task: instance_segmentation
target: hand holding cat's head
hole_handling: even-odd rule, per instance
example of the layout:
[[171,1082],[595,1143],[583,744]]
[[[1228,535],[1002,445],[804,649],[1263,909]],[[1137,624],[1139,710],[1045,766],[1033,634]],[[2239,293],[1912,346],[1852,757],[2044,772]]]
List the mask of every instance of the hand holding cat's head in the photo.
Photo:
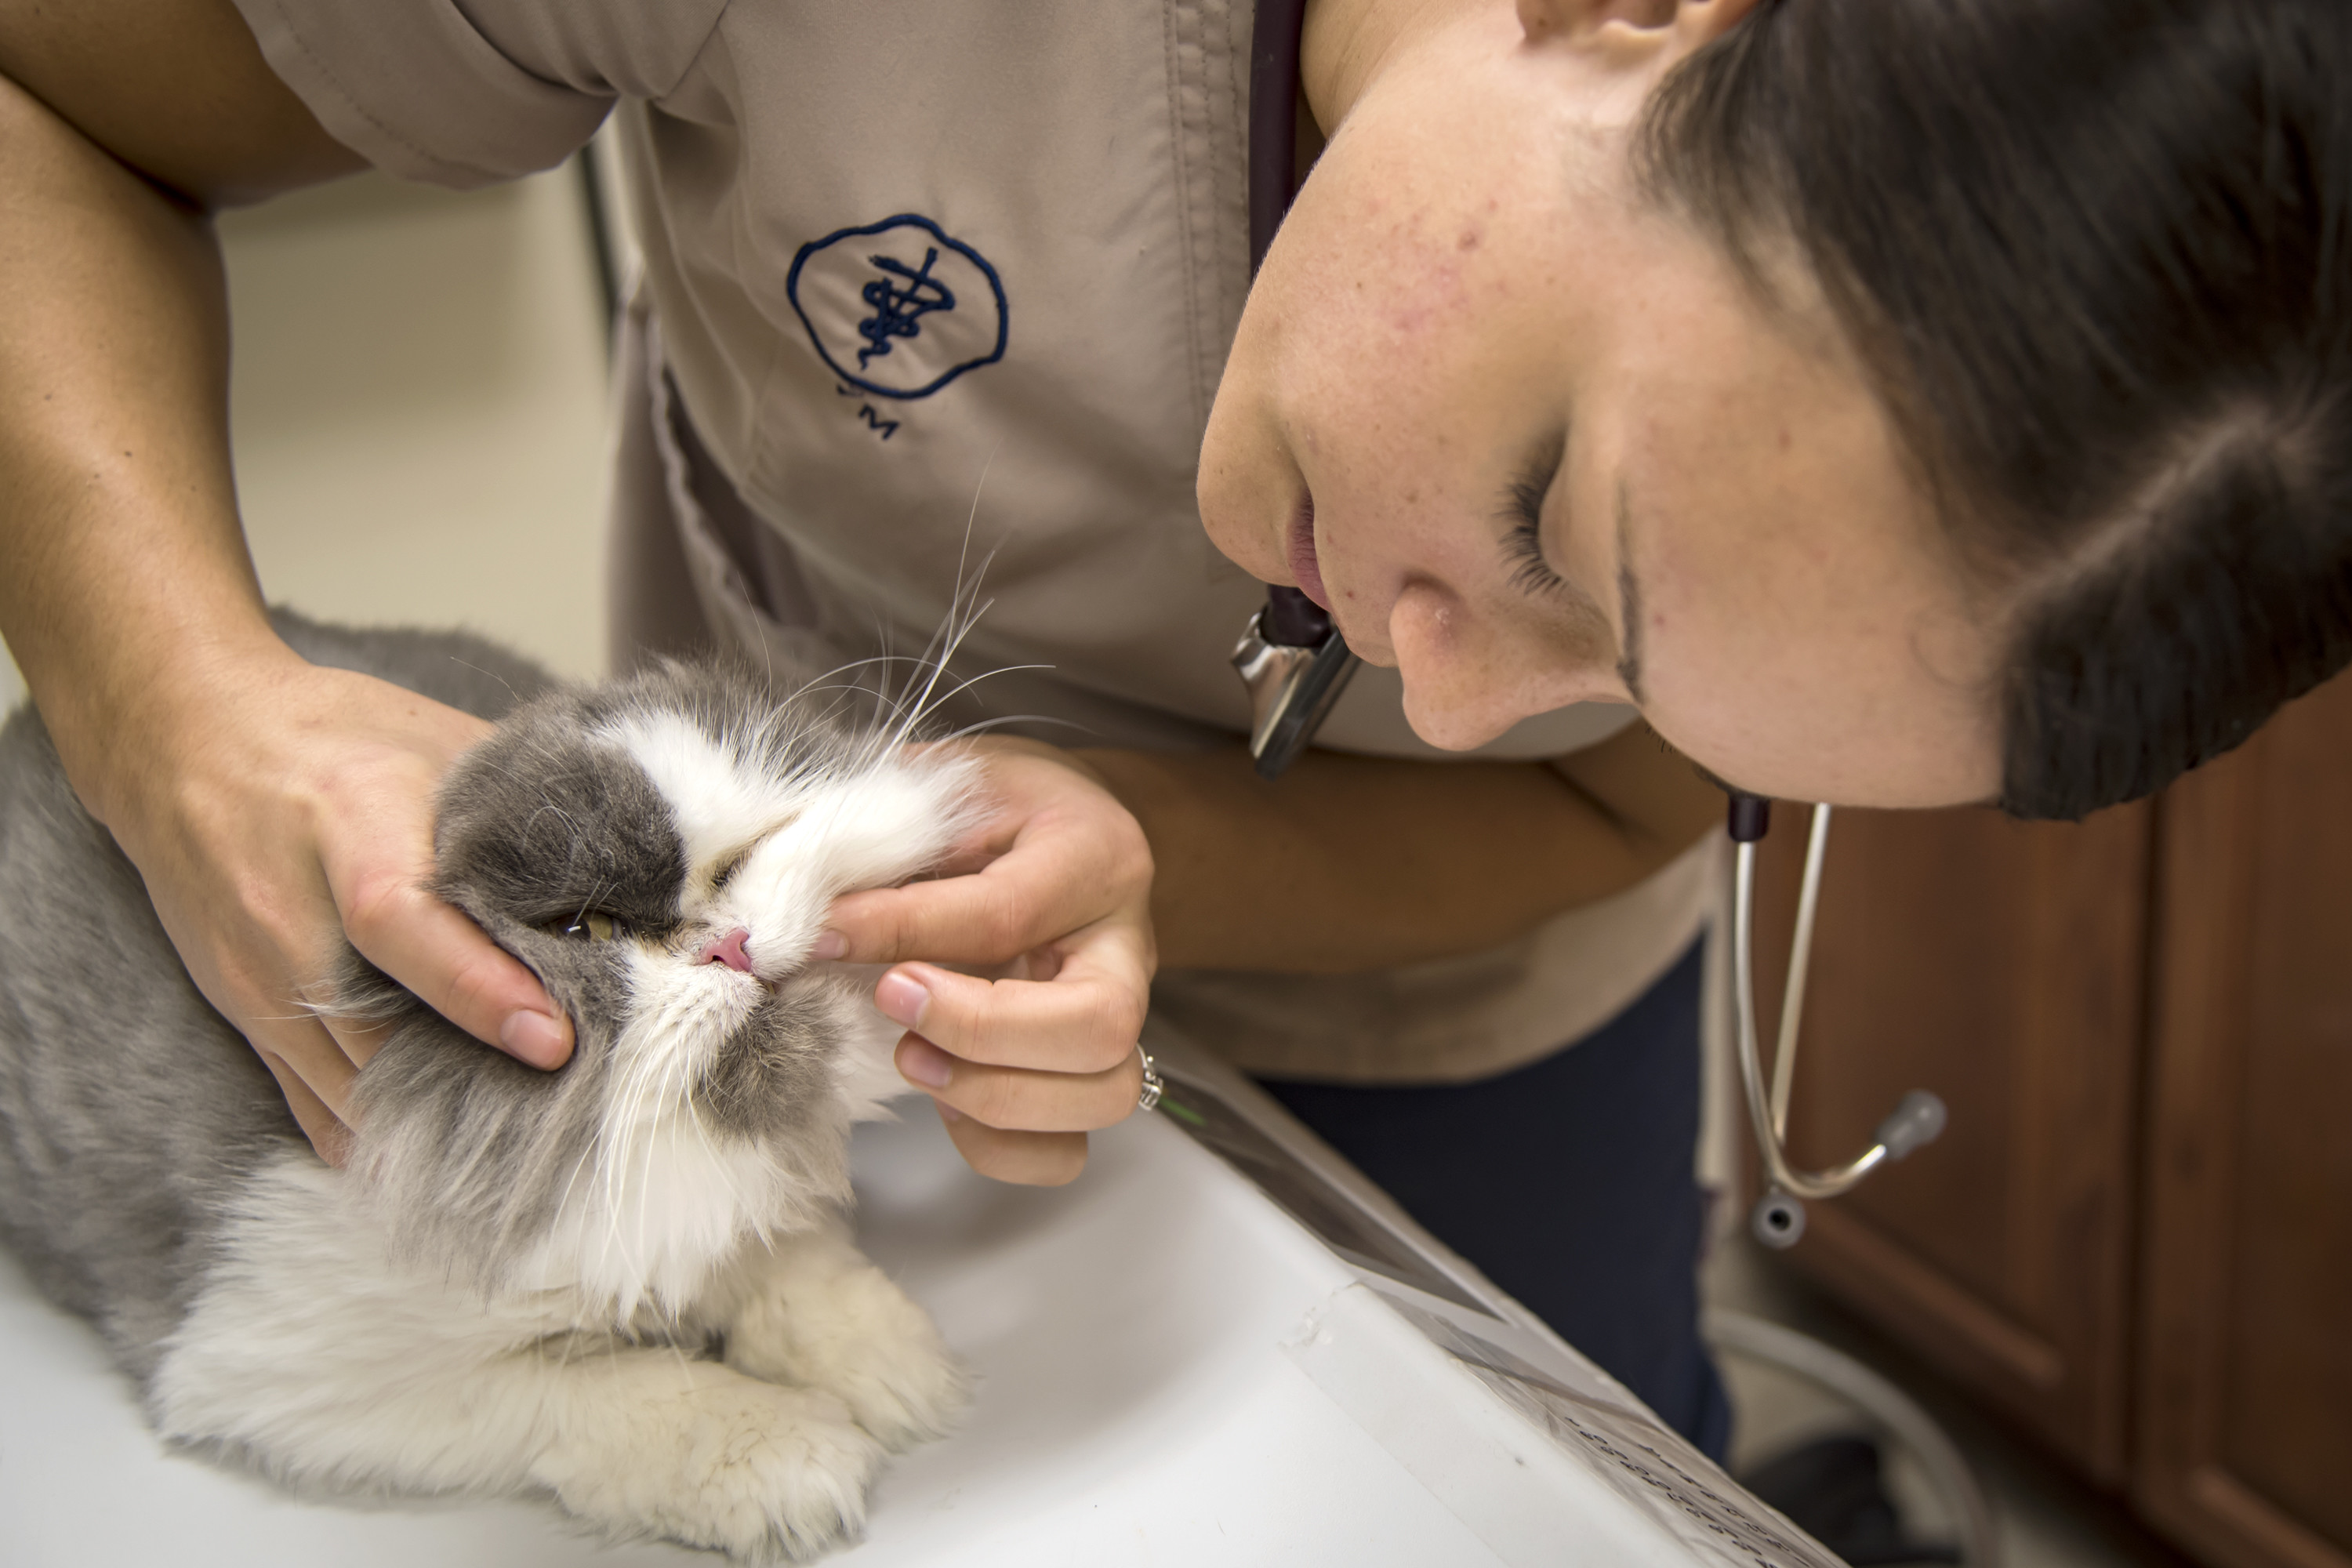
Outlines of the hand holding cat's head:
[[779,701],[743,674],[673,665],[600,688],[558,692],[520,709],[452,770],[439,798],[436,890],[534,971],[573,1018],[579,1043],[568,1067],[545,1075],[487,1050],[398,992],[389,1044],[360,1076],[356,1169],[416,1236],[446,1251],[471,1248],[507,1272],[550,1237],[568,1237],[583,1277],[629,1304],[642,1292],[672,1297],[743,1230],[780,1222],[843,1191],[844,1049],[870,1023],[862,992],[809,960],[830,901],[843,891],[899,882],[935,866],[973,823],[969,766],[946,750],[919,754],[833,720],[812,697]]

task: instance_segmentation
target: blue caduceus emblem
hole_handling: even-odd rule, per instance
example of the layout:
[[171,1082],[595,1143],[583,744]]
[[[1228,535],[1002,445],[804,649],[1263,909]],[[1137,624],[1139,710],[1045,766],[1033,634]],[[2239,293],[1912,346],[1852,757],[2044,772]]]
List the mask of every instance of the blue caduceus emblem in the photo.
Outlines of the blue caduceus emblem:
[[899,400],[929,396],[965,373],[1003,358],[1007,340],[1007,300],[996,269],[976,249],[945,234],[934,221],[910,213],[839,231],[800,247],[787,277],[787,295],[819,355],[837,378],[864,391]]
[[856,355],[861,371],[875,358],[891,353],[893,338],[919,336],[919,318],[935,310],[954,310],[957,302],[954,294],[930,274],[940,257],[938,247],[929,247],[920,268],[913,269],[887,255],[875,255],[869,259],[886,275],[865,285],[860,295],[875,313],[856,323],[859,335],[868,343]]

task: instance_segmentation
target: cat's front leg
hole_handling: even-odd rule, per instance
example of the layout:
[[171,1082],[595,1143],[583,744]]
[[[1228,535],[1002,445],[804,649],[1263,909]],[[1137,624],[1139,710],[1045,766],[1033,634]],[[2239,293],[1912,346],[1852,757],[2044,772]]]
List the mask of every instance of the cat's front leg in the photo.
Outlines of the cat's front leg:
[[562,1291],[483,1295],[429,1268],[400,1266],[367,1210],[345,1203],[341,1178],[302,1152],[264,1170],[231,1206],[211,1276],[168,1345],[147,1393],[158,1429],[173,1439],[238,1449],[289,1480],[406,1492],[507,1492],[534,1482],[552,1489],[570,1511],[619,1537],[661,1536],[758,1562],[815,1552],[858,1530],[883,1447],[839,1396],[817,1387],[782,1386],[668,1347],[632,1344],[582,1324]]
[[752,1254],[738,1280],[739,1294],[723,1326],[727,1363],[751,1376],[823,1390],[844,1400],[861,1426],[896,1451],[945,1432],[969,1403],[969,1378],[927,1314],[836,1229],[824,1228],[776,1238],[767,1252]]
[[858,1531],[864,1521],[866,1493],[884,1453],[878,1439],[855,1422],[844,1403],[827,1391],[758,1381],[719,1364],[648,1348],[583,1355],[550,1391],[551,1433],[530,1463],[530,1479],[552,1489],[567,1510],[618,1537],[655,1535],[756,1562],[814,1554]]

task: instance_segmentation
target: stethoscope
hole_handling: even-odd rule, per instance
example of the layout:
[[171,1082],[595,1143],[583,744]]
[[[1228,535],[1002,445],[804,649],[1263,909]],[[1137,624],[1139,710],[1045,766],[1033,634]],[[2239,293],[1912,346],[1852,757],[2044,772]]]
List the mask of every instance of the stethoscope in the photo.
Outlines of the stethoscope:
[[[1786,1132],[1809,963],[1832,810],[1827,803],[1813,805],[1769,1086],[1766,1080],[1756,1016],[1752,954],[1757,846],[1769,829],[1770,802],[1735,792],[1728,802],[1727,832],[1735,847],[1731,935],[1738,1059],[1750,1124],[1764,1168],[1767,1189],[1751,1212],[1749,1227],[1759,1243],[1780,1249],[1794,1245],[1805,1228],[1804,1202],[1840,1196],[1878,1169],[1932,1142],[1944,1130],[1948,1113],[1942,1100],[1926,1089],[1908,1092],[1874,1131],[1872,1145],[1842,1164],[1816,1171],[1799,1171],[1790,1160]],[[1295,760],[1336,705],[1360,662],[1327,614],[1297,588],[1275,586],[1265,607],[1252,616],[1233,658],[1251,700],[1250,750],[1259,776],[1274,780]],[[1249,213],[1254,275],[1296,191],[1295,100],[1304,0],[1259,0],[1254,32],[1250,111]]]
[[1828,803],[1813,805],[1769,1092],[1766,1089],[1755,1007],[1752,946],[1757,846],[1769,829],[1770,802],[1733,792],[1727,827],[1735,847],[1731,921],[1733,978],[1738,1064],[1754,1140],[1764,1165],[1767,1189],[1751,1213],[1750,1228],[1759,1241],[1780,1249],[1794,1245],[1804,1230],[1803,1200],[1832,1198],[1850,1190],[1883,1164],[1900,1160],[1940,1135],[1948,1116],[1943,1101],[1929,1090],[1908,1091],[1874,1131],[1872,1145],[1843,1164],[1808,1173],[1791,1165],[1786,1144],[1786,1131],[1814,924],[1832,813]]
[[[1932,1142],[1945,1128],[1948,1109],[1933,1092],[1913,1089],[1877,1127],[1870,1147],[1841,1164],[1816,1171],[1799,1170],[1789,1157],[1786,1132],[1811,944],[1832,807],[1823,803],[1813,805],[1786,981],[1768,1088],[1755,1005],[1753,945],[1757,845],[1769,831],[1770,802],[1737,792],[1730,796],[1727,827],[1734,847],[1731,941],[1738,1061],[1751,1128],[1764,1166],[1766,1191],[1750,1214],[1750,1228],[1759,1241],[1776,1249],[1793,1246],[1805,1229],[1804,1202],[1840,1196],[1878,1169]],[[1271,781],[1289,766],[1335,705],[1359,662],[1328,616],[1295,588],[1274,587],[1267,606],[1253,616],[1233,658],[1253,702],[1250,748],[1258,774]]]

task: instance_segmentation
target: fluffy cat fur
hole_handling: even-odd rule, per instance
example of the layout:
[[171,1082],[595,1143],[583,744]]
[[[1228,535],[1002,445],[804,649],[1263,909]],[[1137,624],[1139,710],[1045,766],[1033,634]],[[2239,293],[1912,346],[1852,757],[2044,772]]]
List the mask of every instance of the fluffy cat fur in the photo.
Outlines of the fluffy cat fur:
[[684,665],[576,690],[473,638],[339,631],[281,616],[280,630],[312,661],[367,672],[503,723],[454,768],[438,799],[437,889],[538,974],[577,1025],[571,1064],[541,1074],[470,1039],[355,956],[329,1009],[380,1020],[385,1043],[358,1077],[355,1144],[341,1172],[313,1157],[264,1067],[189,981],[129,863],[73,796],[37,715],[21,710],[0,733],[0,1234],[50,1297],[98,1323],[163,1436],[252,1462],[290,1484],[401,1492],[552,1491],[568,1511],[613,1537],[660,1536],[753,1560],[809,1554],[859,1529],[867,1487],[884,1454],[943,1430],[965,1401],[965,1379],[925,1314],[854,1248],[845,1222],[846,1130],[902,1086],[888,1059],[898,1032],[870,1010],[861,981],[806,961],[830,898],[931,868],[974,820],[969,765],[936,752],[910,759],[896,726],[845,724],[816,697],[779,700],[748,676]]

